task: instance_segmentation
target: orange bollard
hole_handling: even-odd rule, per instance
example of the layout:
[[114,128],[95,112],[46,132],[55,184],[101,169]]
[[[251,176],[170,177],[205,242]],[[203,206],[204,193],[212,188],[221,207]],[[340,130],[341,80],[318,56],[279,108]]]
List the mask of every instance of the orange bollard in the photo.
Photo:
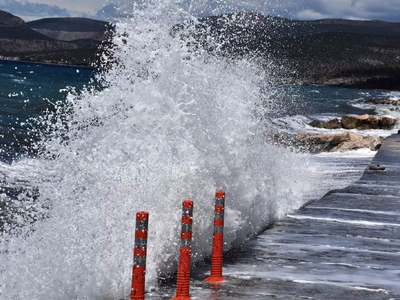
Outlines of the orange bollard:
[[215,197],[215,214],[214,223],[213,244],[213,248],[211,260],[211,276],[204,280],[211,283],[217,283],[227,281],[222,277],[223,255],[223,236],[224,218],[225,196],[225,191],[217,191]]
[[193,206],[193,201],[189,200],[183,201],[182,218],[181,240],[180,255],[178,271],[177,285],[176,292],[176,296],[169,300],[192,300],[189,296],[190,274],[191,245],[192,235],[192,228]]
[[131,295],[130,300],[144,300],[145,288],[146,259],[147,249],[147,237],[149,212],[138,212],[136,216],[135,246],[134,251],[134,259],[132,281]]

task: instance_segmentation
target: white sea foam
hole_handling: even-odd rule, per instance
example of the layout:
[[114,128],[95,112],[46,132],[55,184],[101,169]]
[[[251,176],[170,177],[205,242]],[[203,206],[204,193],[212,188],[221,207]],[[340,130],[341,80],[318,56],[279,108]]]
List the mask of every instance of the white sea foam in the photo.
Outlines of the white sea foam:
[[320,221],[333,222],[351,224],[355,225],[368,226],[373,226],[371,227],[378,226],[399,227],[400,227],[400,224],[396,223],[375,222],[360,220],[353,220],[339,219],[333,218],[313,217],[309,216],[293,215],[287,215],[288,218],[304,220],[313,220]]
[[341,287],[352,289],[365,291],[379,293],[388,294],[388,291],[384,289],[377,289],[359,286],[354,286],[341,284],[339,283],[323,281],[319,281],[299,280],[293,280],[293,282],[301,283],[306,284],[321,284],[332,285],[336,286]]
[[396,91],[391,91],[384,94],[387,98],[388,97],[389,100],[400,100],[400,92]]
[[331,207],[325,207],[311,206],[306,207],[309,209],[326,210],[334,210],[350,212],[356,212],[372,214],[383,215],[400,216],[400,213],[396,212],[382,211],[369,210],[357,209],[341,208]]
[[102,76],[103,83],[107,88],[100,92],[88,90],[79,95],[69,94],[66,105],[57,106],[58,113],[42,120],[55,134],[43,144],[47,156],[36,159],[34,163],[23,160],[12,165],[15,170],[22,170],[27,174],[41,174],[34,182],[40,193],[36,206],[48,211],[48,218],[18,229],[18,235],[12,227],[6,227],[0,245],[0,298],[5,300],[26,299],[117,299],[129,294],[131,273],[135,212],[145,210],[150,212],[147,274],[148,288],[155,286],[159,272],[173,272],[176,267],[180,226],[181,201],[185,199],[195,200],[194,225],[193,262],[210,254],[212,237],[213,199],[215,190],[222,189],[227,191],[225,240],[227,249],[239,243],[302,204],[302,198],[313,186],[318,177],[309,166],[308,157],[264,144],[263,136],[267,124],[263,121],[261,99],[267,97],[270,89],[265,83],[266,74],[248,61],[231,62],[208,56],[200,50],[189,49],[186,42],[177,36],[173,37],[170,30],[177,22],[191,18],[173,5],[156,2],[154,6],[135,12],[135,18],[117,24],[114,59],[118,62]]

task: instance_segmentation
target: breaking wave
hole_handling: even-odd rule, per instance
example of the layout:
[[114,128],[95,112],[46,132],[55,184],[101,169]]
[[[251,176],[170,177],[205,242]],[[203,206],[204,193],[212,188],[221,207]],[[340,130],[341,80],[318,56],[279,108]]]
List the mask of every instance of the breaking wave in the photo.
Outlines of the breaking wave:
[[129,295],[134,238],[135,212],[143,210],[150,212],[147,274],[148,288],[157,288],[157,274],[175,271],[177,261],[182,199],[194,199],[193,263],[210,255],[212,242],[213,198],[216,190],[221,189],[227,192],[225,231],[226,249],[234,247],[302,204],[304,194],[312,188],[314,175],[306,157],[265,143],[264,134],[269,125],[265,117],[266,110],[273,109],[273,103],[264,100],[277,91],[268,82],[268,73],[247,60],[233,61],[209,55],[199,48],[194,48],[178,34],[171,34],[171,28],[179,22],[195,23],[196,19],[172,4],[157,3],[135,12],[134,17],[117,24],[112,59],[103,56],[104,63],[113,66],[101,74],[102,90],[90,89],[78,94],[71,92],[66,101],[57,105],[56,113],[46,115],[37,121],[46,127],[50,133],[39,147],[42,153],[38,158],[21,160],[8,167],[8,178],[23,178],[38,190],[38,195],[18,204],[29,213],[17,215],[5,226],[0,247],[0,294],[2,299],[116,299]]

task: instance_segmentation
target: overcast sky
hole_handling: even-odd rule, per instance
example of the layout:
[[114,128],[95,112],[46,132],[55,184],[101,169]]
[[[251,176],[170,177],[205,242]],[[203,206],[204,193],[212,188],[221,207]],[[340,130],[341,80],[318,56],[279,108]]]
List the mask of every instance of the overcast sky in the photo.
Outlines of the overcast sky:
[[[400,0],[180,0],[186,8],[189,7],[194,14],[201,15],[208,15],[217,14],[234,11],[253,11],[265,14],[277,15],[297,19],[345,18],[346,19],[375,19],[396,22],[400,22]],[[111,4],[117,2],[117,0],[78,0],[34,0],[30,1],[16,0],[0,0],[0,9],[19,16],[26,20],[32,20],[47,17],[70,16],[82,16],[96,18],[106,18],[107,14],[111,15],[117,13]],[[131,2],[138,2],[147,0],[128,0]]]

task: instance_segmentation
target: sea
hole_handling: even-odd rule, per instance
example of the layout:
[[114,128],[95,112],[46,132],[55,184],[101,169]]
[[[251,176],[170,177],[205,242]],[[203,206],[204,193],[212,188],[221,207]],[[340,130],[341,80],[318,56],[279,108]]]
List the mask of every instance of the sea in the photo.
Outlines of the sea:
[[[245,299],[240,292],[240,280],[251,280],[251,273],[242,278],[232,271],[233,285],[225,287],[224,294],[213,293],[202,281],[209,273],[213,226],[213,198],[216,190],[226,190],[224,245],[227,261],[233,265],[241,258],[245,258],[243,269],[258,263],[251,255],[253,249],[260,250],[253,238],[311,200],[318,199],[330,190],[345,187],[358,179],[376,152],[367,149],[338,153],[311,154],[266,140],[266,133],[277,131],[290,134],[301,132],[336,133],[345,131],[315,128],[308,125],[314,118],[323,121],[347,115],[364,115],[400,117],[397,107],[365,104],[368,99],[400,99],[400,92],[336,87],[286,85],[273,83],[274,60],[269,63],[271,70],[262,70],[250,60],[231,61],[191,50],[182,40],[172,36],[167,29],[188,16],[170,6],[162,4],[141,11],[133,18],[118,24],[112,65],[104,70],[0,60],[0,299],[9,300],[22,299],[54,300],[87,299],[129,299],[136,211],[148,211],[150,215],[146,281],[147,299],[168,299],[173,297],[179,249],[181,202],[186,199],[194,200],[192,259],[192,299]],[[397,127],[392,130],[352,130],[363,135],[388,136],[398,131]],[[252,297],[250,292],[246,299],[275,299],[279,296]]]

